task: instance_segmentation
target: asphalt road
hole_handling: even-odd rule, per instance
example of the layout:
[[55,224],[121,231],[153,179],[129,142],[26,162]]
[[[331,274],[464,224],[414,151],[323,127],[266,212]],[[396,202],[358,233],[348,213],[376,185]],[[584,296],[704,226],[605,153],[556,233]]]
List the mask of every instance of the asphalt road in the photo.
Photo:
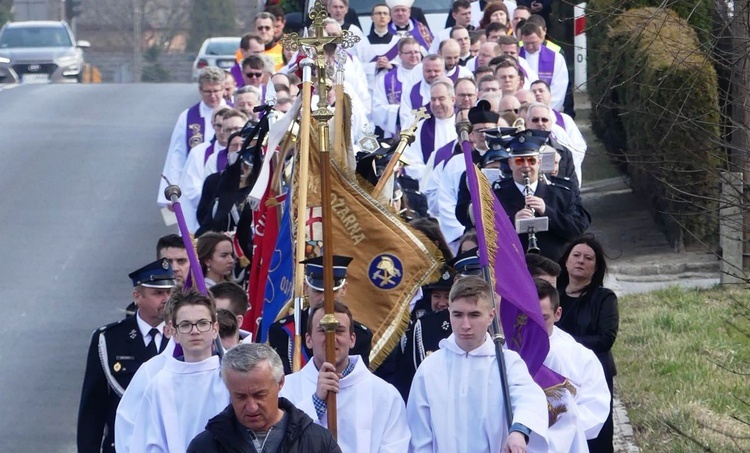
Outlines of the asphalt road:
[[119,319],[132,298],[128,273],[155,259],[155,243],[158,237],[171,231],[164,225],[155,202],[159,175],[177,114],[197,98],[195,85],[30,85],[0,90],[0,251],[0,307],[0,452],[75,452],[76,421],[86,354],[92,330]]

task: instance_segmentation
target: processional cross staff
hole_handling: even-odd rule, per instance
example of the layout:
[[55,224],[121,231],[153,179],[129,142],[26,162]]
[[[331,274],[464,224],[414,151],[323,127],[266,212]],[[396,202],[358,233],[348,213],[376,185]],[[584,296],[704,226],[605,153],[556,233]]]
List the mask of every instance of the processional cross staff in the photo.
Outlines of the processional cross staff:
[[[314,53],[315,66],[317,70],[317,92],[319,97],[318,108],[312,115],[317,121],[317,126],[321,157],[321,191],[322,217],[324,304],[324,316],[320,322],[326,337],[326,361],[335,365],[335,334],[339,324],[334,312],[333,287],[333,253],[330,164],[329,135],[328,121],[335,115],[328,107],[328,88],[326,84],[326,60],[324,48],[327,44],[340,45],[344,48],[351,48],[360,38],[343,29],[341,36],[325,36],[324,20],[329,16],[321,0],[316,0],[309,14],[314,32],[313,37],[301,37],[296,33],[287,34],[280,41],[285,50],[296,51],[301,47],[306,54]],[[336,394],[329,391],[326,401],[328,428],[336,439],[337,436]],[[309,115],[310,106],[303,105],[303,115]],[[298,237],[296,241],[303,241],[305,237]],[[337,114],[342,114],[341,109],[337,109]],[[304,135],[310,129],[301,131]],[[297,220],[304,223],[304,217]]]

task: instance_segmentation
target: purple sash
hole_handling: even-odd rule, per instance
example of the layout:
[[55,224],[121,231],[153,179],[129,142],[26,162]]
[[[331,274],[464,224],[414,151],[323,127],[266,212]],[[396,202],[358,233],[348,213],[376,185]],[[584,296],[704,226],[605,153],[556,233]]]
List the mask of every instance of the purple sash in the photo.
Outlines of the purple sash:
[[435,131],[436,121],[434,115],[424,121],[421,128],[420,139],[420,145],[423,156],[423,162],[427,163],[428,159],[435,148]]
[[209,145],[205,151],[204,158],[204,165],[210,156],[214,153],[214,149],[216,141],[212,140],[211,144]]
[[186,129],[186,148],[188,153],[195,146],[201,143],[205,140],[204,131],[204,121],[200,114],[200,103],[193,105],[187,112]]
[[396,41],[396,44],[389,50],[384,54],[382,55],[378,55],[374,56],[370,62],[376,62],[379,57],[383,56],[387,57],[389,61],[393,60],[398,54],[398,41]]
[[[421,34],[416,20],[412,18],[410,19],[411,23],[411,30],[407,32],[425,49],[429,49],[429,46]],[[404,33],[398,31],[391,21],[388,26],[389,31],[394,34],[401,36],[399,33]]]
[[224,150],[219,151],[217,157],[217,172],[221,172],[225,170],[227,166],[228,162],[228,153],[227,149],[222,149]]
[[455,86],[455,84],[459,77],[459,66],[457,65],[454,69],[453,74],[449,75],[448,78],[450,78],[453,82]]
[[416,110],[425,105],[423,102],[423,99],[420,92],[421,85],[424,81],[420,81],[420,82],[414,85],[411,90],[410,94],[410,98],[412,105],[412,110]]
[[434,169],[440,164],[449,160],[453,155],[453,150],[456,143],[455,140],[446,144],[437,150],[436,153],[434,163]]
[[[554,70],[556,53],[542,44],[539,51],[539,58],[537,71],[539,78],[551,86]],[[526,58],[526,53],[524,47],[519,51],[519,56]]]
[[234,78],[236,83],[236,88],[240,88],[245,85],[244,79],[243,77],[242,70],[239,63],[235,63],[235,64],[231,69],[231,71],[230,71]]
[[559,126],[565,130],[566,130],[565,122],[563,117],[562,117],[561,113],[555,110],[553,110],[553,114],[554,113],[556,118],[556,122]]
[[384,78],[385,90],[386,97],[389,104],[396,105],[400,104],[402,91],[402,82],[398,79],[397,75],[398,67],[394,67],[393,69],[387,72]]

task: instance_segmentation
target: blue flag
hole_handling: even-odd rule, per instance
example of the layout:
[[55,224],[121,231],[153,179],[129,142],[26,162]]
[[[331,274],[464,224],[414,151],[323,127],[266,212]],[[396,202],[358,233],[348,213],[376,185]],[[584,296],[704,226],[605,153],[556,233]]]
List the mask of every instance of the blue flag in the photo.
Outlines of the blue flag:
[[266,283],[264,296],[261,328],[259,334],[258,342],[266,342],[269,328],[288,301],[293,297],[294,285],[293,273],[294,269],[294,254],[291,230],[291,197],[288,192],[285,201],[276,244],[271,260]]

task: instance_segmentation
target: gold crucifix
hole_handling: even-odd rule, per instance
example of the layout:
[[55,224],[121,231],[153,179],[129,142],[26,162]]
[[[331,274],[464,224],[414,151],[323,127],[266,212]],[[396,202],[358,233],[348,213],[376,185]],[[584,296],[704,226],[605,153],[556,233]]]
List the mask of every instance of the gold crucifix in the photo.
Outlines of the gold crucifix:
[[322,0],[315,0],[314,5],[309,15],[312,20],[312,27],[315,35],[311,37],[301,37],[296,33],[287,34],[280,40],[284,49],[295,52],[301,47],[309,47],[315,50],[315,61],[317,69],[317,87],[319,98],[317,111],[313,115],[316,120],[324,122],[332,118],[333,113],[328,107],[327,99],[328,89],[326,82],[326,62],[324,48],[325,44],[333,44],[340,45],[344,48],[352,48],[361,38],[346,30],[342,30],[341,36],[325,36],[325,27],[324,20],[329,16]]

